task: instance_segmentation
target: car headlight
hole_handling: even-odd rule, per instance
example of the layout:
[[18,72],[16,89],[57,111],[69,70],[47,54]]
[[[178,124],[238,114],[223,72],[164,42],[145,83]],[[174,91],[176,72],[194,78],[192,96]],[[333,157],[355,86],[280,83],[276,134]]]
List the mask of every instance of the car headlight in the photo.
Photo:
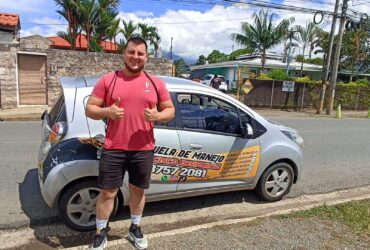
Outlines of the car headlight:
[[289,138],[293,141],[300,147],[303,149],[304,145],[303,139],[297,131],[295,130],[284,127],[280,127],[280,131]]

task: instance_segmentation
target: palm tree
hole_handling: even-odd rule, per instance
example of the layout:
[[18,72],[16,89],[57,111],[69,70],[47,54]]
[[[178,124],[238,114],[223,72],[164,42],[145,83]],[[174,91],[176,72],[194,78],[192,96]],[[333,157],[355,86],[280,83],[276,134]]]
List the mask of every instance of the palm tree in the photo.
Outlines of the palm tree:
[[77,2],[76,3],[76,4],[78,11],[81,28],[85,33],[88,46],[87,51],[89,51],[90,43],[94,30],[96,30],[98,24],[99,18],[99,3],[98,3],[94,0],[81,0]]
[[100,8],[107,11],[116,11],[119,6],[120,2],[120,0],[98,0]]
[[158,33],[158,29],[156,27],[147,25],[148,24],[143,23],[139,23],[138,26],[141,32],[141,34],[142,38],[148,42],[149,42],[149,44],[154,46],[155,57],[157,54],[157,52],[159,48],[160,37]]
[[[115,19],[112,23],[108,30],[107,31],[107,37],[110,41],[115,43],[116,45],[116,36],[121,32],[120,25],[121,19]],[[111,49],[112,51],[112,48]]]
[[122,33],[126,41],[127,42],[131,36],[133,36],[137,30],[138,26],[134,24],[132,20],[131,20],[128,22],[127,23],[124,19],[123,22],[123,28],[121,29],[121,33]]
[[297,38],[298,43],[302,46],[302,49],[303,59],[301,63],[301,70],[300,75],[302,78],[303,72],[303,67],[305,51],[308,46],[311,46],[311,43],[312,45],[317,32],[316,29],[316,25],[312,22],[307,20],[306,27],[304,27],[300,25],[295,26],[295,28],[299,34]]
[[59,35],[70,43],[72,51],[73,50],[75,49],[77,36],[79,32],[78,16],[78,12],[74,1],[70,0],[55,0],[56,4],[60,8],[56,12],[66,19],[68,23],[68,25],[67,32],[61,32],[57,35]]
[[[108,38],[108,34],[109,28],[110,30],[113,25],[117,25],[117,19],[115,19],[119,12],[111,10],[107,10],[100,8],[98,14],[98,19],[95,30],[94,31],[95,34],[98,39],[99,44],[100,42],[107,39]],[[118,27],[119,25],[119,20],[118,22]]]
[[283,19],[281,22],[276,25],[274,21],[276,14],[269,14],[268,10],[261,9],[259,13],[253,13],[253,25],[247,22],[243,22],[241,27],[242,29],[242,34],[234,33],[231,36],[231,38],[241,45],[243,45],[250,48],[254,48],[261,53],[262,72],[265,66],[266,60],[266,54],[267,50],[272,48],[281,43],[290,25],[294,20],[294,18]]

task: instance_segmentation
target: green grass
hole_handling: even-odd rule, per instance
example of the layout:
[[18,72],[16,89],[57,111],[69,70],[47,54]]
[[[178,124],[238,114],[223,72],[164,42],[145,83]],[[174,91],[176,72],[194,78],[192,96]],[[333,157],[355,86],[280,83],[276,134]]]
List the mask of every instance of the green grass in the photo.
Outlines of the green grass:
[[355,201],[337,205],[331,206],[324,205],[317,207],[304,211],[300,211],[289,214],[277,216],[280,218],[306,218],[315,217],[333,220],[334,221],[339,221],[344,223],[351,227],[354,230],[360,232],[370,232],[370,200],[365,200],[361,201]]

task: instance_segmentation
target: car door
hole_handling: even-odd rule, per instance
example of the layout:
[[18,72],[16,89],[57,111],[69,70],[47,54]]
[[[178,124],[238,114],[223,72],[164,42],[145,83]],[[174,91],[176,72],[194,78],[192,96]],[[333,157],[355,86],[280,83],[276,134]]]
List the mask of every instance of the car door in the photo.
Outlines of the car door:
[[252,182],[257,171],[259,163],[260,151],[258,138],[252,139],[247,139],[242,136],[242,129],[246,122],[251,122],[249,115],[242,111],[235,105],[218,97],[205,94],[186,94],[177,93],[176,106],[178,110],[178,117],[181,121],[181,129],[178,130],[181,148],[181,154],[178,154],[179,178],[178,191],[186,191],[211,188],[216,187],[226,187],[236,185],[244,185]]
[[156,141],[154,151],[154,159],[151,178],[150,187],[146,192],[148,196],[152,195],[156,195],[164,193],[169,193],[176,192],[177,186],[177,180],[172,177],[178,170],[177,163],[171,156],[174,149],[180,148],[180,144],[177,131],[175,127],[175,120],[173,120],[168,123],[156,123],[155,126],[154,133]]

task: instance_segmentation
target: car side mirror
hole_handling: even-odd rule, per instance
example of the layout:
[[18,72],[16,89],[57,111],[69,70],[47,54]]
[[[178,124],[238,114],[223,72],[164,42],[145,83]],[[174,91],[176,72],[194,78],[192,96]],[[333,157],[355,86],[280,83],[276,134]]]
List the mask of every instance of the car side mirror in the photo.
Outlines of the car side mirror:
[[244,138],[248,139],[253,138],[254,134],[253,128],[252,127],[249,123],[245,123],[245,127],[242,128],[242,134],[243,138]]

